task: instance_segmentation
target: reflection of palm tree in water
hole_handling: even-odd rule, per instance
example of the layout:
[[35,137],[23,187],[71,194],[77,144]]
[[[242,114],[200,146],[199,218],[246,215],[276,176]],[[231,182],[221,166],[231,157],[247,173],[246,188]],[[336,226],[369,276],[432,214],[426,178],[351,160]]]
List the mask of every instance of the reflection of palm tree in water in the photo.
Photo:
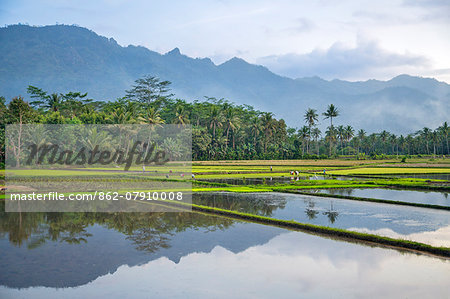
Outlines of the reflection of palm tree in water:
[[351,196],[353,192],[353,189],[347,188],[337,188],[333,189],[327,189],[329,190],[329,194],[334,195],[344,195]]
[[318,211],[314,209],[315,205],[315,203],[311,200],[309,200],[308,203],[308,205],[305,211],[306,214],[310,220],[311,220],[317,217]]
[[238,196],[231,194],[196,194],[192,201],[196,204],[210,206],[230,210],[237,211],[269,217],[273,215],[274,211],[278,209],[284,209],[287,202],[283,197],[272,197],[266,198],[249,196],[247,197]]
[[338,212],[334,210],[333,203],[333,201],[330,201],[330,209],[325,212],[323,212],[323,215],[326,215],[331,223],[333,224],[336,220],[339,215],[339,213]]

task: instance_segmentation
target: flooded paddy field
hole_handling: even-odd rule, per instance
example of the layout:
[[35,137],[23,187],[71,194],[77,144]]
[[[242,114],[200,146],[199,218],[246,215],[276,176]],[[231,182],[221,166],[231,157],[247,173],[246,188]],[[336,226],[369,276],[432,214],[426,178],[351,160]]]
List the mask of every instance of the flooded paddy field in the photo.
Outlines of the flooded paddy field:
[[336,240],[279,228],[195,213],[124,214],[120,215],[87,213],[86,215],[32,213],[1,218],[0,249],[0,298],[50,298],[109,297],[113,298],[157,296],[162,297],[223,297],[248,295],[260,297],[297,297],[299,293],[309,297],[328,297],[331,289],[335,298],[384,296],[445,297],[449,292],[448,279],[450,264],[448,260],[424,255]]
[[450,198],[447,192],[424,191],[408,190],[398,190],[378,188],[338,188],[334,189],[322,189],[310,190],[310,192],[337,195],[371,198],[414,203],[428,204],[444,206],[450,206]]
[[203,205],[259,215],[284,220],[294,220],[298,222],[346,229],[421,242],[436,246],[450,247],[450,213],[446,211],[404,206],[356,201],[343,199],[319,197],[297,194],[275,193],[203,193],[194,195],[193,203]]

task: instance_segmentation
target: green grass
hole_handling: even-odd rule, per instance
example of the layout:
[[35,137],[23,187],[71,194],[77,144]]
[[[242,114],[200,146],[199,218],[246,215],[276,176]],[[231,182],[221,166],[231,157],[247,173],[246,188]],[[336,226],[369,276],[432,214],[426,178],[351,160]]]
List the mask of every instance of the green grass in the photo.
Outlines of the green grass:
[[27,177],[35,176],[33,177],[42,176],[113,176],[118,174],[117,172],[99,171],[92,171],[64,170],[42,169],[20,169],[16,170],[9,170],[6,172],[7,176],[21,176]]
[[[226,178],[235,179],[251,178],[255,178],[282,177],[290,177],[289,172],[278,173],[276,172],[272,172],[270,173],[248,173],[242,174],[244,173],[223,174],[210,174],[196,175],[196,178],[201,179],[228,179]],[[305,177],[309,174],[304,174]]]
[[232,186],[230,187],[218,187],[212,188],[200,187],[192,188],[193,193],[194,192],[229,192],[246,193],[250,193],[259,192],[257,193],[264,192],[270,192],[273,190],[266,188],[258,188],[258,186]]
[[379,175],[412,174],[445,174],[450,173],[450,168],[417,168],[401,167],[403,168],[397,167],[367,167],[363,168],[359,168],[340,170],[332,170],[327,173],[337,175]]

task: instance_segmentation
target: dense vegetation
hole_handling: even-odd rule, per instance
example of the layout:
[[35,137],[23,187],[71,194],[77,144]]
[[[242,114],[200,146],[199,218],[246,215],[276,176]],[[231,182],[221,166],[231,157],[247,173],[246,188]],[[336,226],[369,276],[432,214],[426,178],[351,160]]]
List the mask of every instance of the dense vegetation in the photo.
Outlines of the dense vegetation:
[[[0,100],[0,116],[4,123],[87,124],[191,124],[193,128],[193,160],[247,159],[279,159],[324,158],[340,155],[352,155],[361,160],[367,156],[381,158],[385,155],[449,155],[448,138],[448,122],[434,130],[426,128],[406,136],[397,136],[386,131],[369,134],[363,129],[356,131],[352,126],[334,125],[333,120],[340,115],[340,110],[331,103],[322,114],[324,120],[329,120],[330,124],[325,132],[320,131],[316,124],[322,119],[317,110],[309,108],[305,112],[299,111],[298,116],[305,119],[305,126],[299,129],[287,127],[283,119],[276,120],[271,112],[261,112],[248,105],[236,105],[223,99],[207,98],[203,101],[188,102],[173,97],[170,93],[170,82],[148,76],[138,80],[132,88],[126,92],[128,96],[109,102],[102,102],[89,99],[86,93],[70,92],[65,94],[49,93],[37,87],[28,86],[29,102],[21,97],[15,97],[6,105],[5,97]],[[2,144],[4,149],[4,131],[2,130]]]

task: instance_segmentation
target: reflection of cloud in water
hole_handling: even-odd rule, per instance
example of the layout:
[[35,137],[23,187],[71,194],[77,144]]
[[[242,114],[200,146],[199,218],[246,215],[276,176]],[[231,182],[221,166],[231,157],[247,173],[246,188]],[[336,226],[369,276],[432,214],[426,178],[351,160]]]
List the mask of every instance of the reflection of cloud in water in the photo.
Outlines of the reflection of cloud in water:
[[208,253],[197,252],[186,255],[177,264],[164,257],[140,266],[121,266],[115,273],[105,275],[83,286],[73,288],[55,289],[38,287],[19,290],[11,290],[0,287],[0,294],[12,297],[20,294],[24,297],[62,297],[66,298],[83,297],[103,297],[128,298],[156,296],[161,297],[212,297],[223,298],[248,296],[253,297],[281,297],[298,298],[299,294],[304,297],[429,297],[445,297],[448,293],[448,284],[449,266],[448,262],[432,257],[399,252],[391,249],[376,248],[327,239],[295,232],[291,232],[277,236],[265,244],[251,247],[239,253],[234,253],[218,245]]
[[368,217],[378,218],[385,221],[391,221],[393,220],[391,215],[385,214],[374,214],[372,215],[368,215]]
[[450,247],[450,226],[440,228],[434,231],[427,231],[419,233],[403,234],[399,234],[388,228],[373,230],[368,229],[364,228],[348,228],[351,230],[366,233],[380,235],[400,239],[404,239],[423,243],[435,246],[439,246]]
[[416,220],[410,219],[404,219],[400,220],[394,220],[391,222],[396,223],[402,224],[406,226],[414,226],[419,227],[425,225],[425,223],[420,222]]

